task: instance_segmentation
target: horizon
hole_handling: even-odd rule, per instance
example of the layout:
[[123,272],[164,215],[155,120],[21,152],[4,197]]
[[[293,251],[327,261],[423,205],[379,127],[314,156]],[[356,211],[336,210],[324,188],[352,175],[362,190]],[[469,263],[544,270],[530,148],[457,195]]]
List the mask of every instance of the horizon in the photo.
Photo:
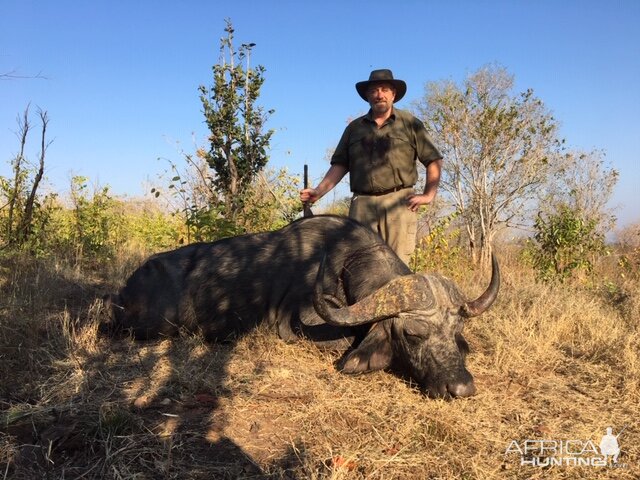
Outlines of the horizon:
[[0,19],[0,74],[37,78],[1,78],[0,83],[0,175],[6,176],[18,147],[16,119],[30,102],[34,127],[26,157],[35,160],[39,146],[39,129],[34,115],[36,106],[48,112],[50,118],[45,177],[56,192],[66,191],[71,175],[87,176],[91,183],[108,186],[114,195],[134,197],[149,196],[150,187],[167,165],[167,160],[180,161],[180,148],[190,153],[203,144],[207,134],[197,86],[211,84],[211,67],[216,63],[227,17],[235,28],[234,44],[255,43],[250,63],[266,67],[265,78],[258,104],[274,111],[266,126],[274,130],[268,166],[275,169],[287,167],[290,174],[302,175],[303,164],[308,164],[311,183],[316,184],[327,170],[326,151],[335,147],[347,120],[369,110],[355,92],[354,83],[366,79],[373,68],[389,68],[408,84],[408,93],[397,107],[405,109],[421,96],[426,82],[448,80],[461,83],[467,75],[486,65],[499,64],[515,77],[514,94],[531,88],[560,124],[560,134],[571,150],[604,151],[604,160],[621,174],[609,205],[618,216],[618,228],[640,221],[637,205],[640,167],[635,157],[640,149],[640,41],[640,1],[506,2],[457,2],[454,6],[406,0],[392,7],[386,2],[331,2],[304,4],[293,2],[180,2],[74,2],[69,0],[53,3],[32,0],[4,2]]

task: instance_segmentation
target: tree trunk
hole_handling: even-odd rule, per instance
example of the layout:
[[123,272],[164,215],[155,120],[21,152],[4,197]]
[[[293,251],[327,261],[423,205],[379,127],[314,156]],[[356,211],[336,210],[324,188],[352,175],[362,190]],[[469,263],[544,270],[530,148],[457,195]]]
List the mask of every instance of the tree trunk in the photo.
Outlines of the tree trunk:
[[24,241],[32,233],[33,225],[33,211],[37,190],[42,179],[44,172],[45,153],[47,148],[46,137],[46,131],[48,123],[48,119],[47,112],[43,112],[39,112],[42,123],[41,150],[39,162],[39,168],[34,179],[31,191],[25,204],[24,211],[20,227],[17,233],[20,241]]
[[14,179],[12,188],[9,194],[9,205],[7,227],[7,243],[14,243],[16,240],[13,227],[15,212],[22,188],[22,162],[24,158],[24,152],[27,138],[30,127],[28,119],[29,104],[24,111],[22,120],[18,119],[20,142],[20,151],[15,160],[14,169]]

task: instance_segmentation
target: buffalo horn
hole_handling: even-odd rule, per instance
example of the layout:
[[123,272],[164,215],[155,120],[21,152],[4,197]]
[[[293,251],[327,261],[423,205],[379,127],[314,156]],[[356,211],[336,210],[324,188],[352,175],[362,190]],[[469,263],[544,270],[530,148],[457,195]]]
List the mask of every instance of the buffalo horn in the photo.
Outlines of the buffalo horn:
[[495,254],[492,253],[492,273],[489,286],[483,294],[475,300],[465,303],[461,308],[462,315],[468,318],[480,315],[490,307],[497,297],[500,285],[500,273],[498,263]]
[[327,323],[338,326],[355,326],[375,322],[398,315],[399,313],[432,308],[435,304],[435,299],[424,277],[417,275],[408,275],[395,278],[368,296],[349,306],[340,308],[331,308],[325,297],[323,290],[323,282],[326,256],[322,261],[319,268],[314,289],[314,307],[319,316]]

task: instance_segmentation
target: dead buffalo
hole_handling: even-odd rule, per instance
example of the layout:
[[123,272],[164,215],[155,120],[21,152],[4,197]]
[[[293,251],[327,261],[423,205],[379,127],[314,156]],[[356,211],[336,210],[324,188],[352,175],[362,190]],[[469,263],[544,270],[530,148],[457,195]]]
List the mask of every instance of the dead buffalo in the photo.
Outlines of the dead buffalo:
[[392,367],[413,378],[427,394],[438,397],[465,397],[475,394],[473,378],[466,368],[464,359],[469,347],[462,336],[463,320],[486,311],[496,298],[500,282],[497,262],[493,259],[491,284],[477,300],[467,302],[452,281],[440,275],[415,275],[375,233],[351,219],[337,216],[316,216],[301,219],[277,231],[233,237],[210,243],[198,243],[153,256],[132,274],[119,294],[109,295],[106,300],[111,312],[111,328],[127,329],[138,339],[176,335],[180,329],[202,332],[209,341],[225,340],[264,321],[276,329],[280,337],[288,341],[303,337],[329,348],[348,350],[337,366],[344,373],[360,373]]

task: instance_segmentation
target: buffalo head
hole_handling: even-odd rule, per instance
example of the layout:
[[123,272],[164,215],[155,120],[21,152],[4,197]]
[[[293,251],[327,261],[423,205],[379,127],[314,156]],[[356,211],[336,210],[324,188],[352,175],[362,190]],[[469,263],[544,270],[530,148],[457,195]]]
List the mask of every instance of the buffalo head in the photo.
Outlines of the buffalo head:
[[500,283],[500,274],[496,258],[492,256],[492,274],[489,286],[480,297],[472,301],[465,301],[456,286],[450,279],[437,275],[406,275],[395,278],[373,293],[351,305],[338,308],[322,290],[325,262],[321,262],[314,290],[314,307],[325,322],[338,326],[351,326],[371,324],[371,328],[361,343],[341,360],[339,367],[346,373],[359,373],[391,367],[394,363],[416,381],[424,392],[433,397],[467,397],[475,394],[476,389],[472,377],[465,365],[465,357],[468,351],[468,346],[462,334],[465,319],[479,315],[489,308],[496,298]]

